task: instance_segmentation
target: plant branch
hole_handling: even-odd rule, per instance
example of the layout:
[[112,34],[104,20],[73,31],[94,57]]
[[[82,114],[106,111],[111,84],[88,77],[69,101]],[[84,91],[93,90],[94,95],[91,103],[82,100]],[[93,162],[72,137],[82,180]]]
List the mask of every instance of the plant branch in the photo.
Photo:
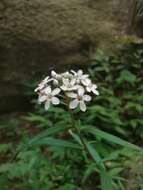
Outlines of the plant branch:
[[84,152],[87,153],[89,154],[87,155],[90,155],[92,159],[92,156],[89,151],[84,140],[84,138],[81,133],[80,129],[76,126],[74,116],[72,111],[70,109],[69,111],[71,118],[72,129],[73,127],[76,131],[78,135],[82,145],[83,145]]

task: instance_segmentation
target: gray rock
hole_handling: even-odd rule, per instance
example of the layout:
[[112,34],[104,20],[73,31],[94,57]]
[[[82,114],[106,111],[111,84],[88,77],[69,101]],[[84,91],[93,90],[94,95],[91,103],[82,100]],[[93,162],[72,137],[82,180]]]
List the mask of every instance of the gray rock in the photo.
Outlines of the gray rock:
[[[35,74],[40,73],[47,73],[52,69],[57,68],[61,70],[61,65],[67,66],[74,64],[86,63],[88,57],[97,47],[100,48],[110,49],[114,48],[114,42],[117,37],[125,33],[128,21],[128,14],[129,0],[1,0],[0,3],[0,76],[0,86],[1,90],[0,97],[0,111],[16,108],[23,102],[23,83],[28,82],[30,83]],[[6,98],[9,105],[4,104],[4,98]]]

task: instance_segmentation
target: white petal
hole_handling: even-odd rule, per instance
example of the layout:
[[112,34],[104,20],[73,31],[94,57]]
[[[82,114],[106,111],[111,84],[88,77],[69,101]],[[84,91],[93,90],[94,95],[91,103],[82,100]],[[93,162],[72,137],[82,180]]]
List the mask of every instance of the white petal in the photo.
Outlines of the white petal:
[[57,73],[53,70],[51,72],[51,76],[54,77],[56,77]]
[[69,88],[68,87],[66,91],[72,91],[77,90],[73,87]]
[[65,86],[68,86],[69,84],[69,80],[65,78],[63,78],[63,82]]
[[52,92],[53,97],[54,96],[60,93],[61,90],[59,88],[55,88]]
[[78,105],[79,101],[76,99],[74,99],[74,100],[70,102],[69,107],[71,109],[75,109]]
[[41,89],[38,87],[33,91],[36,92]]
[[78,84],[74,86],[78,89],[81,88],[85,89],[82,87],[84,86],[82,86]]
[[84,101],[91,101],[91,96],[87,95],[84,95],[83,98]]
[[66,78],[71,76],[72,75],[68,72],[64,72],[63,74],[62,72],[62,76]]
[[52,87],[48,86],[44,89],[43,88],[43,93],[50,94],[51,92],[51,88]]
[[47,82],[49,80],[49,76],[47,76],[43,81],[43,82]]
[[94,84],[93,83],[92,88],[96,89],[98,87],[96,86],[98,85]]
[[85,80],[88,85],[91,84],[91,80],[88,78],[85,79]]
[[80,87],[78,90],[78,94],[79,96],[83,96],[84,92],[85,92],[84,88]]
[[48,99],[45,103],[45,110],[48,110],[50,106],[50,101]]
[[76,80],[77,85],[78,84],[79,84],[81,80],[78,78]]
[[57,86],[59,84],[58,80],[54,79],[53,81],[53,85]]
[[61,80],[62,78],[63,77],[59,74],[57,74],[55,78],[58,80]]
[[47,98],[47,96],[43,95],[42,96],[40,95],[38,99],[38,101],[39,103],[44,102]]
[[68,95],[67,96],[71,98],[77,98],[77,94],[70,92],[66,94]]
[[52,101],[51,99],[52,103],[52,104],[57,105],[61,102],[60,101],[59,98],[55,97],[52,97]]
[[76,85],[70,88],[72,90],[76,90],[83,87],[80,86],[79,88],[79,85]]
[[76,80],[75,78],[70,81],[70,85],[73,86],[75,84]]
[[82,70],[78,70],[77,74],[80,76],[84,73],[83,72]]
[[41,83],[38,85],[38,90],[42,90],[46,85],[46,82],[45,84]]
[[82,79],[81,81],[83,85],[87,86],[91,83],[90,79],[86,78],[87,79]]
[[96,89],[92,89],[92,91],[95,95],[99,95],[99,93]]
[[47,80],[47,83],[51,82],[52,80],[53,82],[53,78],[49,78],[51,79]]
[[62,87],[61,85],[61,89],[64,91],[67,91],[69,89],[67,87],[63,85]]
[[78,74],[73,70],[70,71],[75,75]]
[[43,80],[42,80],[40,84],[39,85],[39,86],[44,85],[48,82],[49,78],[49,76],[48,76]]
[[84,101],[80,101],[80,107],[81,111],[85,112],[86,110],[86,103],[85,105]]
[[84,79],[89,77],[89,75],[88,74],[84,74],[83,76],[82,74],[82,78],[84,78]]
[[86,88],[87,92],[91,92],[91,88],[87,86]]

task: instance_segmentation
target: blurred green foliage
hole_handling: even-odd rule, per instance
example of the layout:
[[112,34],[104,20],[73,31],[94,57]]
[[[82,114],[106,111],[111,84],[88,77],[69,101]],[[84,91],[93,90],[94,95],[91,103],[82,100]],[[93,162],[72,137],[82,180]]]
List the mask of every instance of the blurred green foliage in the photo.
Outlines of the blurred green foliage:
[[[139,138],[142,138],[143,132],[142,128],[143,124],[143,90],[143,51],[142,46],[138,45],[134,45],[130,47],[123,49],[118,56],[110,57],[106,56],[100,51],[95,55],[95,59],[91,60],[92,65],[89,69],[90,74],[94,77],[99,86],[100,90],[100,95],[95,101],[95,105],[91,106],[87,114],[91,115],[90,122],[94,123],[98,123],[98,127],[108,130],[112,131],[117,134],[123,135],[129,139],[133,142],[139,141]],[[96,114],[90,114],[94,112]]]
[[[107,133],[112,134],[142,147],[143,135],[143,47],[140,45],[133,45],[123,49],[118,55],[112,56],[106,56],[102,51],[98,50],[95,56],[91,59],[88,67],[88,71],[99,88],[100,96],[94,98],[93,102],[89,105],[86,113],[75,112],[75,117],[78,122],[78,126],[83,132],[85,137],[90,140],[90,144],[87,144],[88,150],[92,152],[96,161],[102,162],[107,169],[107,173],[112,181],[113,190],[134,190],[143,189],[143,168],[141,167],[143,163],[143,153],[129,148],[131,146]],[[1,139],[5,138],[0,147],[1,160],[0,173],[0,189],[5,190],[86,190],[101,189],[99,169],[98,162],[96,164],[81,151],[80,142],[73,129],[69,131],[70,127],[70,117],[67,111],[59,107],[53,108],[46,112],[36,104],[35,110],[31,113],[27,114],[21,121],[13,120],[6,125],[0,125],[1,131]],[[108,183],[105,176],[102,172],[102,186],[108,190]],[[128,146],[126,147],[119,146],[122,144]],[[106,131],[102,133],[100,130]],[[18,150],[19,154],[16,154]],[[18,126],[25,125],[22,127]]]

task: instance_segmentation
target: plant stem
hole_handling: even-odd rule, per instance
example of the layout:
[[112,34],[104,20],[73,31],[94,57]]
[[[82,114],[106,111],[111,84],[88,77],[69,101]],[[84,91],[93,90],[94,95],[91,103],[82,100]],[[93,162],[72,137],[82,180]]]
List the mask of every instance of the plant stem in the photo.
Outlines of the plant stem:
[[73,127],[76,131],[78,135],[82,145],[83,145],[83,147],[85,155],[86,155],[87,152],[92,158],[92,156],[88,150],[88,149],[85,142],[80,130],[76,125],[75,122],[74,116],[72,111],[70,109],[69,112],[71,117],[72,129]]

